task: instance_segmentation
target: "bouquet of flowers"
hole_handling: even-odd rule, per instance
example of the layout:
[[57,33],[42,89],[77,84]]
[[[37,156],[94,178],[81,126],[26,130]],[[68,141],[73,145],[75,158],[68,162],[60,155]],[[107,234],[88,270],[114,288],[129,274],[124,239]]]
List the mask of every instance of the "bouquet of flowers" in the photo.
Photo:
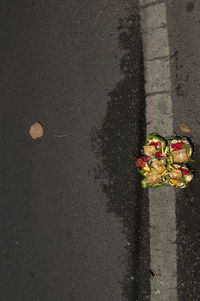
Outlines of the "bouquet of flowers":
[[175,136],[171,138],[164,138],[154,132],[148,135],[146,143],[143,147],[143,155],[139,156],[136,160],[136,166],[138,167],[138,171],[143,177],[141,184],[143,188],[152,187],[157,187],[165,184],[169,184],[172,186],[180,188],[185,188],[192,179],[194,175],[187,164],[193,161],[191,158],[193,149],[187,138],[183,137],[181,138]]

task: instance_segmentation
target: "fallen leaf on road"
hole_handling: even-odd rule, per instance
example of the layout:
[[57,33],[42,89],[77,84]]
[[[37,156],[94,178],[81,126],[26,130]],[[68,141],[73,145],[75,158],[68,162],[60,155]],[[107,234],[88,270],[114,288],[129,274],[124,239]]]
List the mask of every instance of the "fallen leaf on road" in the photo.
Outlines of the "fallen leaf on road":
[[181,125],[180,123],[180,128],[182,132],[189,133],[191,132],[191,129],[187,124],[183,123]]
[[42,137],[44,133],[44,131],[42,125],[39,123],[37,122],[33,124],[30,128],[29,133],[32,138],[33,139],[37,139]]

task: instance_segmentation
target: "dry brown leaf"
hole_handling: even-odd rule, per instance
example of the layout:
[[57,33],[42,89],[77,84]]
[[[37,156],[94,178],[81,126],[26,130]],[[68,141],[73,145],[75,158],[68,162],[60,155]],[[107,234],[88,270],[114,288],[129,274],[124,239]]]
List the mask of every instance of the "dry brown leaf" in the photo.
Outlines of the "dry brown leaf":
[[44,130],[41,124],[37,122],[33,124],[30,128],[29,133],[32,138],[33,139],[37,139],[42,137],[44,133]]
[[187,124],[183,123],[181,125],[180,123],[180,128],[182,132],[189,133],[191,132],[191,129]]

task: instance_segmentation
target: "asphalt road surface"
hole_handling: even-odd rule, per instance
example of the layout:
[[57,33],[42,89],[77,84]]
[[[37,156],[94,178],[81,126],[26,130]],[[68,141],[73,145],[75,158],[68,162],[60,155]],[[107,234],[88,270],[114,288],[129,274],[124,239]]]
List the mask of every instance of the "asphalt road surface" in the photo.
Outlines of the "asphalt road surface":
[[200,238],[199,227],[200,229],[200,208],[199,195],[200,175],[199,170],[200,148],[200,133],[199,129],[200,123],[200,104],[199,100],[200,90],[199,76],[200,72],[200,29],[199,25],[200,15],[200,5],[199,1],[185,1],[179,0],[177,1],[168,1],[168,8],[169,39],[170,43],[172,80],[173,86],[173,105],[174,127],[176,132],[180,135],[185,135],[180,129],[180,123],[186,123],[191,129],[191,133],[187,134],[194,144],[194,156],[195,162],[193,165],[195,172],[195,177],[187,189],[177,193],[177,225],[178,235],[177,239],[178,253],[178,290],[180,301],[195,300],[200,300],[200,258],[199,254]]
[[[150,299],[150,265],[148,199],[147,192],[141,190],[132,157],[139,153],[146,135],[144,79],[142,47],[138,0],[91,1],[35,0],[2,0],[0,4],[0,58],[1,62],[0,77],[0,266],[0,301],[142,301]],[[199,26],[200,6],[198,1],[166,0],[170,53],[174,128],[177,134],[184,135],[180,128],[180,123],[185,123],[192,129],[188,136],[194,141],[195,177],[190,186],[176,195],[178,278],[178,296],[180,301],[200,301],[200,258],[199,253],[200,237],[199,232],[200,222],[199,187],[200,175],[198,169],[200,153],[199,112],[200,37]],[[29,128],[36,120],[44,126],[44,137],[34,141],[29,135]]]
[[[130,157],[138,153],[145,137],[145,123],[144,116],[145,102],[143,82],[143,64],[138,5],[136,1],[110,1],[105,5],[104,0],[66,1],[62,0],[54,1],[33,0],[11,1],[3,0],[0,4],[1,47],[0,116],[0,174],[1,178],[0,195],[0,301],[100,301],[145,300],[149,295],[149,253],[148,202],[146,193],[142,192]],[[28,133],[30,127],[36,120],[44,126],[44,137],[39,140],[32,140]]]

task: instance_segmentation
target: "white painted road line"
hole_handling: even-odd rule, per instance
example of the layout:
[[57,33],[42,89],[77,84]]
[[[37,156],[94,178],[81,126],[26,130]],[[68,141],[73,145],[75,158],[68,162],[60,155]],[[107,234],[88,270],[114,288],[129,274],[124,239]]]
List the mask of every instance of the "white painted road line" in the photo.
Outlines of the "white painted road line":
[[[157,132],[161,135],[166,136],[173,134],[173,123],[171,91],[170,66],[168,37],[166,11],[166,7],[165,3],[161,1],[145,0],[140,0],[141,10],[141,24],[143,40],[144,65],[145,73],[146,109],[147,133],[153,132]],[[177,256],[176,233],[176,201],[175,192],[172,187],[165,186],[155,189],[149,189],[149,209],[150,231],[150,245],[151,267],[155,272],[156,276],[151,278],[151,301],[177,301]]]

